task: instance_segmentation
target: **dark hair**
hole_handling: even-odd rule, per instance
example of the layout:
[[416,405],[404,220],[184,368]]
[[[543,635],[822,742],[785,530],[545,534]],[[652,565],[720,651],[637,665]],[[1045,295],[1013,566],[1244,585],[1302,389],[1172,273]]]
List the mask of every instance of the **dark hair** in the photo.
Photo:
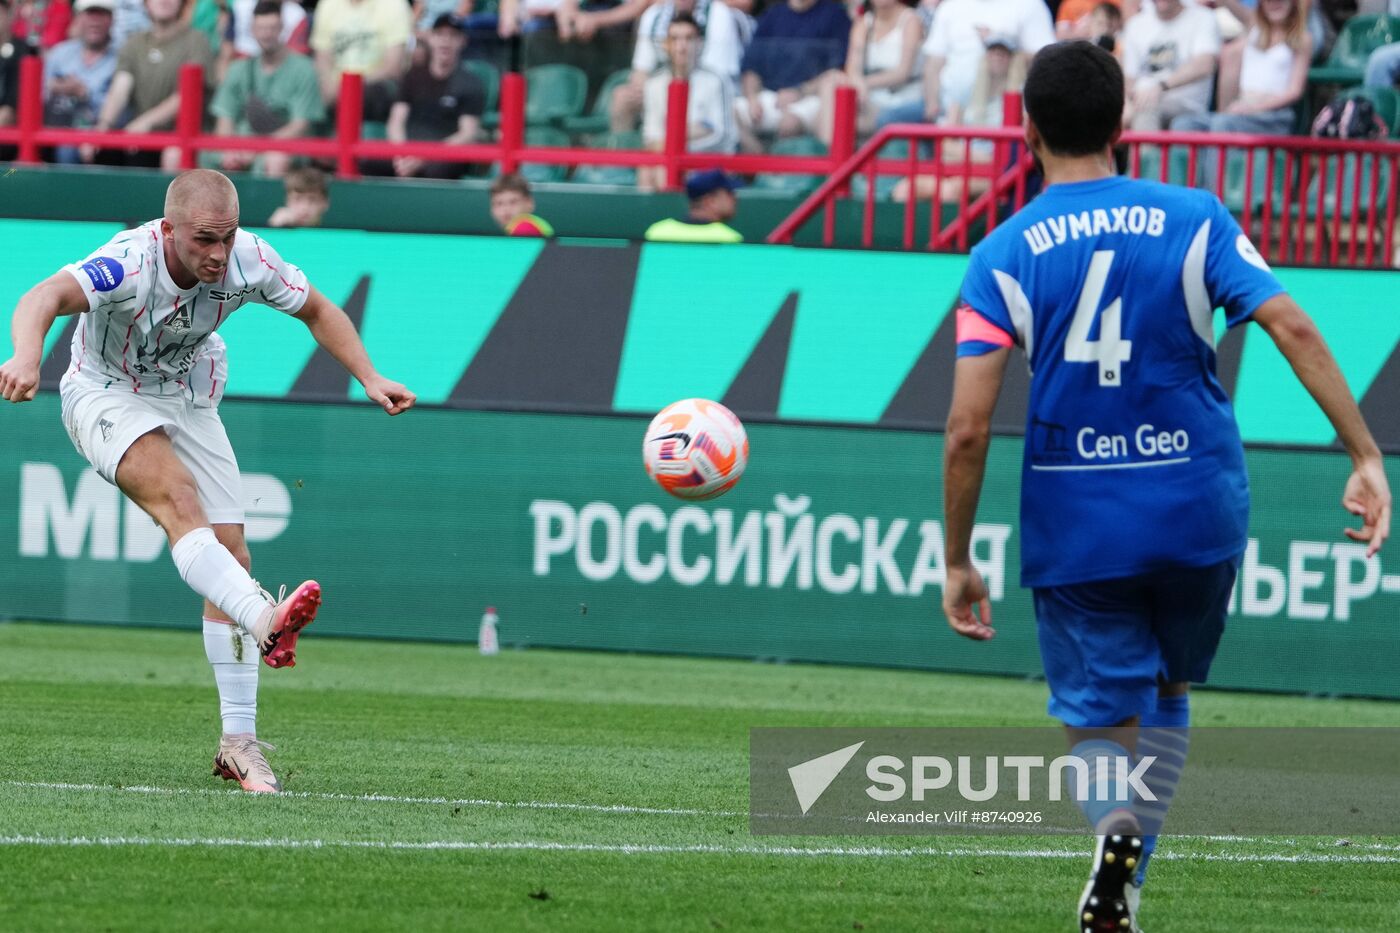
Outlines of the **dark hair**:
[[284,186],[287,193],[314,194],[328,199],[328,189],[326,175],[321,171],[313,167],[301,167],[288,172],[284,178]]
[[519,194],[528,197],[532,196],[530,185],[522,176],[513,173],[502,175],[494,180],[490,186],[489,193],[491,197],[501,193],[510,192]]
[[1033,58],[1026,80],[1023,95],[1027,113],[1050,151],[1058,155],[1075,156],[1100,152],[1110,144],[1120,127],[1124,108],[1124,77],[1117,60],[1099,46],[1084,40],[1053,43],[1041,49]]
[[281,16],[282,12],[282,3],[277,0],[258,0],[253,10],[253,16],[276,15]]
[[1123,17],[1121,8],[1117,4],[1105,1],[1097,5],[1092,12],[1100,12],[1104,13],[1111,23],[1122,23]]
[[683,13],[679,13],[672,16],[667,28],[673,25],[689,25],[695,29],[698,35],[704,33],[697,21],[691,14]]

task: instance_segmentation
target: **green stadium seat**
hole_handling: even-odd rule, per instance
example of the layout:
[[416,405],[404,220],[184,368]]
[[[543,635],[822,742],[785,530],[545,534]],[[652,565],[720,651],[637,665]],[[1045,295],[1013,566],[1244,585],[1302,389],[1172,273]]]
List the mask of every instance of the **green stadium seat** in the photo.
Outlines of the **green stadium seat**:
[[[572,180],[579,183],[627,186],[631,187],[636,185],[636,169],[625,166],[598,166],[582,165],[575,170]],[[639,131],[625,133],[608,133],[594,139],[591,148],[622,150],[642,148],[642,139]]]
[[[1275,212],[1284,203],[1286,154],[1278,150],[1273,153],[1273,183],[1270,189],[1268,157],[1264,151],[1256,151],[1253,161],[1252,177],[1250,181],[1250,210],[1258,215],[1267,199]],[[1232,213],[1239,214],[1245,209],[1245,182],[1249,161],[1244,151],[1230,149],[1227,153],[1225,182],[1222,200]]]
[[1188,183],[1190,158],[1187,148],[1183,146],[1170,147],[1166,179],[1162,175],[1162,148],[1154,144],[1141,144],[1140,149],[1140,164],[1138,178],[1156,181],[1164,181],[1169,184],[1184,185]]
[[[556,128],[544,126],[530,126],[525,131],[525,144],[530,147],[567,147],[571,144],[568,135]],[[520,173],[528,182],[535,183],[563,181],[568,173],[568,166],[559,165],[524,163],[520,169]]]
[[616,89],[627,82],[631,73],[630,69],[616,70],[606,78],[599,89],[588,115],[566,116],[560,122],[562,128],[574,134],[596,134],[608,132],[610,123],[609,116],[611,100]]
[[[879,151],[878,158],[886,160],[904,160],[908,158],[910,147],[909,140],[892,140]],[[889,200],[894,189],[904,176],[886,175],[877,175],[875,181],[875,200],[880,201]],[[865,171],[860,171],[851,177],[851,198],[864,202],[868,185],[868,177]]]
[[483,85],[486,92],[485,113],[490,114],[497,111],[498,107],[501,78],[499,70],[491,63],[478,59],[467,59],[462,62],[462,68],[476,75]]
[[[822,180],[820,176],[796,174],[759,174],[751,185],[755,189],[787,194],[795,197],[806,195],[819,186]],[[769,152],[774,155],[803,156],[818,156],[827,154],[827,147],[814,137],[808,136],[798,136],[776,140]]]
[[1350,89],[1340,96],[1341,99],[1355,97],[1368,99],[1374,107],[1378,116],[1384,121],[1388,129],[1388,135],[1390,139],[1400,138],[1400,91],[1391,87],[1368,87],[1362,86]]
[[1400,41],[1400,18],[1383,15],[1359,15],[1351,18],[1343,26],[1325,64],[1309,69],[1308,84],[1335,84],[1348,86],[1362,83],[1367,58],[1374,50],[1383,45]]
[[556,124],[566,118],[582,114],[587,95],[588,79],[584,71],[571,65],[549,64],[529,68],[524,72],[527,88],[526,121],[528,125]]

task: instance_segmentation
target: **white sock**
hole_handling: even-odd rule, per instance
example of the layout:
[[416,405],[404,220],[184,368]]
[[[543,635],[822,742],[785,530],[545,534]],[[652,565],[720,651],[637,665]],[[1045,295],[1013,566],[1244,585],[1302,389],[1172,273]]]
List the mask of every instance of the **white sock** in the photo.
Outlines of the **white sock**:
[[202,623],[206,655],[212,667],[219,693],[223,733],[227,735],[243,733],[255,734],[256,704],[260,654],[254,640],[237,627],[229,623],[212,620],[206,617]]
[[201,527],[189,532],[171,547],[172,557],[183,580],[194,590],[235,621],[247,633],[256,635],[256,627],[269,605],[248,573],[219,541],[211,528]]

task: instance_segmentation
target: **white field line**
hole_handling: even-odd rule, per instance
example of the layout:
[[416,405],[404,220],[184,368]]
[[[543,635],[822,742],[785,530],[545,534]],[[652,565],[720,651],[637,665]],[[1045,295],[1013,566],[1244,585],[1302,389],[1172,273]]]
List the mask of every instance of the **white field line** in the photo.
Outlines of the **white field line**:
[[[677,808],[660,808],[626,805],[610,805],[541,801],[502,801],[485,799],[434,797],[413,797],[372,794],[351,794],[286,791],[276,796],[283,798],[353,802],[424,805],[440,805],[577,811],[616,814],[716,817],[748,817],[747,811],[718,811]],[[3,781],[3,785],[24,788],[94,792],[119,792],[155,795],[237,797],[249,796],[238,790],[194,788],[169,788],[135,785],[130,786],[30,781]]]
[[[400,851],[527,851],[626,854],[704,854],[797,857],[979,857],[1087,859],[1088,853],[1053,849],[1031,849],[839,847],[745,846],[566,843],[543,841],[517,841],[485,842],[451,840],[417,842],[369,840],[277,839],[145,837],[77,837],[18,835],[0,837],[0,846],[88,847],[197,847],[283,849],[347,849]],[[1359,863],[1400,864],[1400,857],[1381,855],[1338,856],[1323,854],[1197,854],[1162,852],[1153,859],[1250,863]]]
[[[610,814],[714,817],[729,818],[750,816],[749,812],[677,808],[661,808],[627,805],[609,805],[543,801],[504,801],[470,798],[422,797],[369,794],[360,795],[323,792],[300,792],[286,791],[276,796],[280,798],[408,805],[443,805],[509,809],[561,810]],[[0,786],[35,789],[86,792],[127,793],[150,795],[262,799],[235,789],[185,788],[167,788],[139,785],[120,786],[84,783],[23,781],[0,781]],[[1176,834],[1171,838],[1222,842],[1255,843],[1279,847],[1306,848],[1310,844],[1293,839],[1235,835],[1206,835]],[[1371,851],[1400,852],[1400,845],[1361,843],[1334,841],[1330,843],[1315,841],[1311,845]],[[1156,858],[1171,858],[1164,853]]]

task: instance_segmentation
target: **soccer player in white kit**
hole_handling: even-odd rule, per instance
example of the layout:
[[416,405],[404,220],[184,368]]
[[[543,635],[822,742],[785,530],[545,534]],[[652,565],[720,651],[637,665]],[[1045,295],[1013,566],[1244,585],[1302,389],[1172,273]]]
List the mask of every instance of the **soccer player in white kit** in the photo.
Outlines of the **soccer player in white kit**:
[[251,558],[245,541],[242,487],[236,460],[217,412],[228,375],[224,343],[214,331],[246,302],[264,303],[303,322],[316,340],[362,384],[367,395],[392,417],[410,409],[417,399],[411,390],[377,373],[350,319],[262,240],[239,227],[238,193],[227,177],[209,169],[180,174],[167,189],[163,218],[122,233],[81,262],[69,264],[22,296],[12,317],[13,356],[0,367],[0,398],[16,403],[32,400],[37,392],[44,338],[58,315],[84,314],[72,341],[72,362],[61,383],[62,420],[80,455],[158,523],[168,536],[172,557],[183,580],[204,598],[204,642],[220,695],[223,730],[213,772],[254,792],[280,792],[281,786],[262,753],[255,729],[258,656],[272,667],[293,667],[298,633],[314,619],[322,598],[318,583],[308,580],[277,602],[250,577]]

